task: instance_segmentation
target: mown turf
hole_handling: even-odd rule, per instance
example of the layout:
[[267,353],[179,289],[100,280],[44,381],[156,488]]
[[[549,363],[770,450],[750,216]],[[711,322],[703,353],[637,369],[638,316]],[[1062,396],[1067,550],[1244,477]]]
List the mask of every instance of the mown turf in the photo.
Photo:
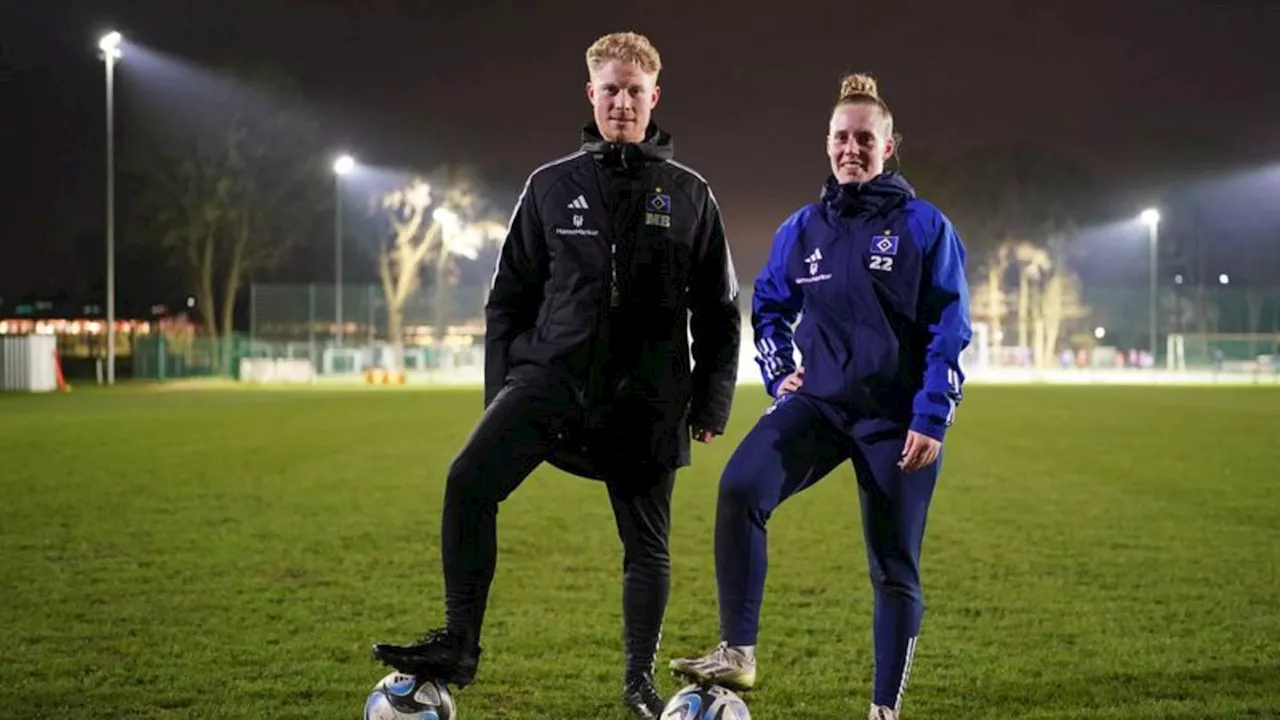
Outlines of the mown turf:
[[[122,389],[36,397],[0,396],[0,716],[7,718],[355,718],[382,669],[367,658],[371,641],[406,639],[442,618],[438,527],[444,471],[479,412],[475,391],[163,392]],[[1280,391],[1255,389],[972,387],[952,434],[925,544],[926,616],[903,718],[1280,718]],[[459,694],[462,718],[625,718],[615,704],[621,666],[620,551],[603,487],[542,468],[501,508],[499,561],[479,682]],[[747,697],[756,718],[865,718],[871,667],[868,586],[851,471],[846,467],[782,507],[770,525],[771,560],[760,647],[762,687]],[[672,597],[660,659],[705,649],[717,639],[712,549],[715,483],[729,452],[764,406],[758,388],[745,387],[727,437],[695,454],[695,467],[681,473],[674,508]],[[663,672],[665,694],[679,686]]]

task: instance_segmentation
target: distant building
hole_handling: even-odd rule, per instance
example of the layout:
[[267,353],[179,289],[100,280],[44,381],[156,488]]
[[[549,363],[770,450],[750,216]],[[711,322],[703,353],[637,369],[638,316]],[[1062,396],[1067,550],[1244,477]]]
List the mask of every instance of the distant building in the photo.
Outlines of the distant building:
[[[36,334],[56,336],[59,353],[63,358],[81,358],[102,357],[106,355],[108,325],[101,305],[81,304],[52,300],[26,300],[15,303],[0,303],[0,336]],[[116,356],[132,356],[134,338],[161,332],[187,333],[195,327],[184,312],[173,316],[145,318],[116,317]],[[154,306],[152,312],[158,315],[166,311],[162,306]]]

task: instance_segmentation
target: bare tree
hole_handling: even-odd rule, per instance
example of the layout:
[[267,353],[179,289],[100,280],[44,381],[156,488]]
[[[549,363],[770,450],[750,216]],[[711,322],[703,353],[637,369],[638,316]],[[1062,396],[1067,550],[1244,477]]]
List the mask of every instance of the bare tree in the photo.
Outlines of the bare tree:
[[[453,294],[461,280],[462,274],[457,264],[463,260],[475,262],[487,254],[487,249],[500,245],[506,234],[506,227],[500,222],[491,218],[470,222],[452,222],[447,224],[442,235],[441,252],[437,252],[435,257],[436,277],[434,308],[436,313],[435,326],[437,339],[443,339],[446,335],[450,312],[454,301]],[[483,315],[484,301],[480,307],[480,314]],[[487,291],[480,296],[487,300]]]
[[422,288],[424,271],[428,270],[433,292],[433,317],[437,340],[446,334],[452,298],[450,290],[453,264],[460,258],[475,258],[486,244],[500,241],[506,227],[481,215],[485,205],[474,175],[469,169],[446,169],[435,174],[436,182],[416,176],[405,185],[384,195],[380,205],[388,224],[386,238],[378,248],[377,265],[387,307],[388,341],[395,349],[395,358],[402,357],[404,338],[404,311],[406,303]]
[[1023,348],[1031,347],[1030,339],[1032,310],[1035,301],[1032,290],[1037,290],[1040,283],[1047,275],[1052,265],[1049,252],[1043,248],[1029,241],[1023,240],[1012,245],[1012,254],[1017,263],[1019,283],[1018,294],[1018,347]]
[[389,193],[383,200],[382,206],[388,212],[391,229],[390,238],[379,246],[378,269],[386,303],[388,335],[387,339],[394,349],[395,364],[399,365],[403,354],[403,316],[405,303],[420,286],[422,265],[443,229],[437,217],[445,217],[448,210],[442,206],[433,207],[432,187],[425,181],[417,177],[406,187]]
[[[323,212],[323,173],[314,124],[304,116],[290,112],[284,103],[295,95],[291,81],[266,68],[243,70],[228,66],[213,91],[203,97],[195,119],[166,126],[153,122],[146,139],[125,163],[132,195],[132,239],[161,251],[183,273],[197,304],[206,336],[215,340],[232,338],[239,292],[256,272],[276,267],[291,248],[308,235]],[[218,365],[225,369],[230,361],[230,344],[223,343]]]
[[1049,265],[1046,271],[1035,314],[1038,330],[1038,342],[1034,354],[1037,367],[1044,367],[1057,355],[1058,343],[1065,324],[1088,317],[1092,311],[1084,304],[1080,278],[1069,266],[1065,257],[1063,237],[1059,235],[1051,239],[1048,244]]
[[[1053,263],[1039,238],[1051,235],[1062,219],[1078,216],[1090,182],[1072,162],[1025,148],[987,148],[948,158],[913,159],[909,173],[924,196],[936,202],[953,220],[969,251],[974,271],[973,313],[989,324],[988,341],[993,358],[1002,339],[1005,319],[1017,295],[1017,346],[1034,350],[1040,343],[1032,343],[1033,323],[1039,300],[1037,293],[1043,290]],[[1006,290],[1007,275],[1016,268],[1018,280],[1016,292]]]

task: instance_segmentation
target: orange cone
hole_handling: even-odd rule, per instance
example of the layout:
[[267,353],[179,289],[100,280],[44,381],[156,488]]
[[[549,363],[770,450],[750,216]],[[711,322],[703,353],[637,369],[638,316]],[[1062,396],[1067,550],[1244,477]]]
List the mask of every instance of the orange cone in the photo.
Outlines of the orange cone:
[[61,366],[58,352],[55,350],[53,353],[53,357],[58,387],[62,392],[69,392],[72,388],[65,380]]

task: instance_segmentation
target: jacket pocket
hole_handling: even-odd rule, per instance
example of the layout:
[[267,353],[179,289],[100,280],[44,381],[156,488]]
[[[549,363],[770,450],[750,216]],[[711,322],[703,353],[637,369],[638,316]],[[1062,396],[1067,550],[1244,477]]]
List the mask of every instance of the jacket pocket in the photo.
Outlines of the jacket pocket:
[[853,327],[853,339],[854,373],[857,380],[872,390],[891,385],[898,374],[899,352],[899,343],[893,333],[867,324],[861,323]]
[[630,275],[632,295],[635,299],[663,309],[673,311],[685,307],[685,291],[689,277],[690,252],[687,246],[667,233],[650,230],[638,233],[635,244]]

